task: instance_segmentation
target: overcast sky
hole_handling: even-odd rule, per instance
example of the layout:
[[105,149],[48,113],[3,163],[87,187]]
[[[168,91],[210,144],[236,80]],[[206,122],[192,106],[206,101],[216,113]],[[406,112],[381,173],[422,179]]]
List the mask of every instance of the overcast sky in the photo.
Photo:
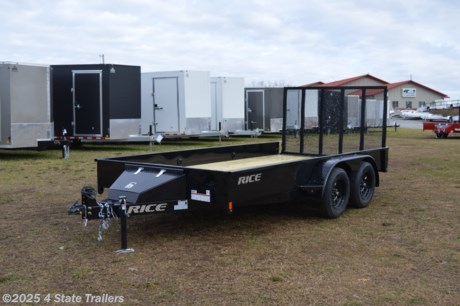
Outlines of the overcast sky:
[[0,61],[45,64],[89,64],[102,62],[101,54],[105,54],[105,63],[140,65],[143,72],[173,70],[209,70],[212,76],[242,76],[247,84],[260,81],[300,85],[317,81],[329,82],[368,73],[390,82],[412,79],[446,94],[453,99],[460,99],[460,27],[458,19],[460,15],[460,2],[453,0],[303,0],[125,0],[0,0]]

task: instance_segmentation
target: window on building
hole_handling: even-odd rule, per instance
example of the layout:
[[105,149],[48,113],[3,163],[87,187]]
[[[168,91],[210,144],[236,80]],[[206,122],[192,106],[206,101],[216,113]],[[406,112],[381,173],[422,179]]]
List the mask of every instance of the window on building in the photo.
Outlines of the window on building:
[[412,101],[406,101],[406,108],[412,108]]
[[399,101],[392,101],[392,105],[393,109],[399,109]]
[[419,101],[418,103],[419,107],[425,107],[426,106],[426,102],[424,101]]

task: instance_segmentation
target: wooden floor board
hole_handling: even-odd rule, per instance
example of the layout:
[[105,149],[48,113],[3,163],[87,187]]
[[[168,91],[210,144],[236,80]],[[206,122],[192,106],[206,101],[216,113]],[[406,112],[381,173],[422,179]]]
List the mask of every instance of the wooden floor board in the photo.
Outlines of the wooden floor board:
[[189,166],[188,168],[202,169],[206,170],[227,171],[236,171],[259,167],[275,165],[284,163],[288,162],[304,160],[310,159],[312,157],[292,155],[278,154],[280,155],[271,155],[241,159],[219,162]]

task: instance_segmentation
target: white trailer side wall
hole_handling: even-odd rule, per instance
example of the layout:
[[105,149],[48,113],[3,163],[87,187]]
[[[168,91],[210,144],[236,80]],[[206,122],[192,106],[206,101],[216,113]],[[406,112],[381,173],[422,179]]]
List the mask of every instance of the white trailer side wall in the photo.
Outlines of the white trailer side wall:
[[181,122],[181,126],[185,127],[184,132],[191,135],[200,133],[203,131],[207,131],[211,129],[211,108],[210,85],[210,76],[209,72],[201,71],[181,71],[182,79],[184,83],[183,88],[184,97],[180,104],[181,108],[185,108],[185,116],[180,116]]
[[154,107],[153,94],[153,73],[141,73],[141,134],[148,134],[151,125],[153,130],[153,123],[154,125],[153,118]]
[[141,110],[142,116],[141,131],[144,135],[148,133],[150,124],[154,127],[153,131],[158,133],[195,135],[210,129],[211,108],[210,89],[210,79],[209,72],[201,71],[166,71],[164,72],[146,72],[141,74]]
[[236,77],[213,77],[211,80],[211,98],[212,108],[211,130],[219,130],[219,123],[221,123],[221,130],[227,132],[233,132],[244,129],[244,111],[245,113],[244,104],[244,78]]

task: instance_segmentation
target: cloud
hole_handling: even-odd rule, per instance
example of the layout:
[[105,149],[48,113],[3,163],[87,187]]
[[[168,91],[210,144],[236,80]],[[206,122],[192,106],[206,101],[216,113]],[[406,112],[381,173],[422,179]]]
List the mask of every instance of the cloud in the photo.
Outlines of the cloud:
[[208,70],[214,75],[244,76],[248,84],[254,81],[282,81],[295,85],[318,81],[329,81],[369,73],[391,82],[407,79],[412,75],[416,81],[458,98],[457,86],[460,82],[459,46],[456,41],[460,34],[456,19],[460,11],[460,7],[456,2],[427,0],[347,1],[332,0],[285,1],[261,0],[208,1],[174,0],[167,1],[149,0],[78,1],[74,0],[18,1],[0,0],[0,30],[3,36],[0,45],[0,60],[52,64],[101,62],[100,54],[104,54],[107,62],[140,65],[143,71],[155,71],[185,69]]

